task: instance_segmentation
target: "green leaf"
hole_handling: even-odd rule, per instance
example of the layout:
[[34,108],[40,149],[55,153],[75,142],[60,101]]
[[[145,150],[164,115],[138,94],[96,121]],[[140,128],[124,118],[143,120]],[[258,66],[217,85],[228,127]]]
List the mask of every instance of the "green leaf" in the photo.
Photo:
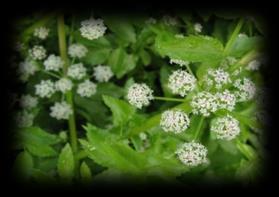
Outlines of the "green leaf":
[[54,177],[52,175],[42,171],[38,169],[33,169],[32,172],[32,177],[37,181],[40,183],[44,183],[51,184],[49,183],[53,184],[56,181]]
[[113,122],[114,126],[119,126],[124,124],[132,117],[135,112],[135,108],[126,102],[124,101],[113,97],[107,96],[104,95],[103,98],[104,103],[111,109],[113,116]]
[[58,173],[62,180],[67,181],[65,182],[71,181],[74,176],[75,165],[74,156],[71,148],[69,144],[67,143],[62,150],[59,156],[57,166]]
[[57,154],[57,153],[51,146],[43,144],[40,144],[36,142],[32,143],[34,142],[30,142],[27,144],[25,144],[25,146],[29,152],[36,156],[41,157],[49,157],[56,156]]
[[32,174],[32,170],[34,165],[32,156],[26,151],[20,152],[17,156],[15,161],[13,171],[14,169],[14,174],[18,177],[23,180],[25,180],[29,179]]
[[223,46],[218,40],[211,37],[205,36],[190,36],[182,38],[178,38],[173,35],[165,33],[158,36],[155,43],[155,47],[158,52],[163,56],[167,56],[172,59],[178,59],[186,61],[197,62],[205,62],[213,64],[220,62],[223,56]]
[[95,65],[102,64],[106,61],[110,54],[111,50],[112,49],[106,48],[94,48],[90,49],[86,55],[85,59],[84,57],[84,61],[86,64]]
[[88,182],[92,180],[91,170],[90,169],[86,163],[87,162],[82,162],[81,166],[80,167],[80,174],[81,178],[84,182]]
[[237,154],[238,152],[238,150],[234,141],[229,141],[219,140],[218,142],[223,149],[225,151],[232,154]]
[[139,55],[144,66],[145,65],[146,66],[150,64],[151,60],[151,56],[150,55],[147,51],[143,49],[144,50],[141,50]]
[[237,143],[237,147],[239,150],[247,159],[252,160],[256,158],[257,158],[257,153],[255,151],[250,145],[242,143],[243,142],[238,141]]

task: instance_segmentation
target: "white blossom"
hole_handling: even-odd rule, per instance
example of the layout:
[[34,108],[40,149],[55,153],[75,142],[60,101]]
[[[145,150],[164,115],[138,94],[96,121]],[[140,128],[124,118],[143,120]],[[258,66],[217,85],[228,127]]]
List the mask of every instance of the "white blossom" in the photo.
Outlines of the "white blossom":
[[182,60],[178,59],[170,59],[170,64],[177,64],[182,67],[185,66],[189,65],[189,62],[187,61]]
[[42,98],[50,98],[55,92],[55,87],[54,83],[50,80],[42,80],[39,84],[35,85],[35,94]]
[[218,108],[218,103],[216,98],[215,95],[205,91],[201,92],[200,92],[194,96],[193,97],[191,102],[190,103],[190,104],[192,108],[192,112],[195,114],[200,114],[206,117],[210,115],[211,112],[215,112]]
[[18,112],[15,118],[15,121],[18,127],[29,127],[33,125],[34,116],[33,114],[28,112],[25,110]]
[[74,79],[75,79],[79,80],[85,77],[86,75],[86,69],[83,65],[82,63],[77,63],[79,64],[74,64],[69,67],[67,73],[68,76]]
[[68,53],[70,57],[75,58],[80,58],[85,57],[88,52],[88,50],[84,45],[77,43],[75,44],[71,44],[68,49]]
[[59,79],[59,80],[55,82],[55,86],[56,90],[63,92],[61,93],[66,93],[68,91],[72,89],[73,85],[72,81],[70,79],[66,78],[63,78]]
[[246,70],[255,71],[255,70],[259,70],[259,68],[261,64],[261,62],[257,60],[252,60],[254,61],[249,62],[246,68]]
[[231,111],[233,110],[236,102],[236,98],[235,95],[228,90],[227,89],[222,92],[219,92],[215,94],[218,104],[218,108],[221,109],[225,109]]
[[150,104],[150,100],[152,100],[154,99],[153,94],[153,90],[150,89],[146,84],[142,83],[143,84],[136,83],[132,85],[131,85],[128,90],[127,98],[130,104],[140,109],[144,106],[148,106]]
[[105,82],[109,81],[109,80],[113,75],[113,73],[110,67],[108,66],[99,65],[93,68],[94,72],[93,74],[95,78],[98,82]]
[[48,35],[50,30],[48,28],[44,27],[38,27],[40,28],[36,28],[34,31],[34,35],[33,33],[34,36],[39,38],[43,40],[47,38]]
[[88,80],[86,80],[78,85],[77,92],[80,96],[85,97],[89,97],[95,94],[96,92],[96,88],[97,88],[96,84],[87,79]]
[[195,88],[196,82],[196,78],[192,75],[182,70],[175,70],[170,76],[168,80],[168,86],[171,90],[173,94],[178,94],[183,97],[185,96],[191,91]]
[[18,72],[20,76],[20,79],[23,81],[27,81],[29,77],[35,73],[35,72],[39,70],[38,69],[37,65],[32,61],[25,60],[25,61],[20,63],[19,65]]
[[225,115],[227,116],[217,118],[214,120],[212,122],[210,130],[216,134],[216,138],[218,139],[227,140],[231,140],[235,138],[240,132],[239,121],[229,115]]
[[29,54],[32,59],[37,60],[43,60],[46,56],[46,51],[44,47],[42,46],[36,45],[31,49],[29,49]]
[[206,76],[205,75],[204,81],[205,81],[207,86],[213,86],[218,89],[220,89],[225,85],[229,83],[231,83],[230,74],[222,69],[223,68],[220,68],[216,69],[209,69]]
[[243,33],[239,33],[238,36],[240,38],[247,38],[248,37],[247,34]]
[[90,18],[87,20],[85,20],[81,22],[81,24],[80,31],[82,36],[90,40],[96,39],[104,35],[105,32],[107,28],[105,26],[102,19],[98,19]]
[[161,116],[160,125],[165,132],[172,132],[176,134],[180,133],[184,131],[189,127],[190,121],[190,120],[187,114],[181,110],[166,110]]
[[49,55],[47,59],[44,62],[45,70],[50,71],[59,71],[59,69],[62,69],[64,64],[64,62],[61,58],[61,57],[53,55],[52,53],[51,55]]
[[54,102],[56,103],[52,106],[50,108],[51,111],[50,116],[59,120],[64,119],[66,120],[70,118],[69,117],[73,112],[73,111],[70,105],[68,104],[64,101],[60,102],[61,103],[57,102]]
[[38,102],[38,99],[37,98],[32,96],[28,94],[26,95],[22,95],[19,102],[21,107],[24,109],[31,109],[37,106]]
[[180,161],[184,164],[191,167],[197,166],[201,164],[206,164],[209,162],[207,158],[207,154],[208,152],[206,147],[199,143],[194,142],[190,142],[188,143],[184,143],[176,152]]
[[237,90],[234,92],[237,98],[238,103],[239,102],[243,102],[251,100],[255,95],[256,91],[256,87],[254,83],[249,79],[245,77],[244,78],[235,80],[234,84],[233,85]]
[[203,27],[202,26],[200,23],[195,23],[194,26],[194,30],[198,33],[200,33],[201,32]]
[[146,141],[147,137],[146,133],[142,132],[139,134],[140,139],[144,141],[145,139]]

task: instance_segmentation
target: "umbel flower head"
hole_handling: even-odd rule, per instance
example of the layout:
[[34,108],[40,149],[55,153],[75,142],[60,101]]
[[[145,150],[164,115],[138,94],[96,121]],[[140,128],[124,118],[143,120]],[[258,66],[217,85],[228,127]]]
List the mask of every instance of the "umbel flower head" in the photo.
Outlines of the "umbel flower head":
[[72,89],[73,85],[72,81],[70,79],[66,78],[63,78],[59,79],[57,82],[56,80],[55,86],[56,90],[61,91],[63,93],[64,93]]
[[50,98],[55,92],[55,87],[54,83],[50,80],[42,80],[39,84],[35,85],[35,94],[42,98]]
[[187,93],[188,93],[193,90],[196,84],[196,78],[190,74],[185,71],[181,70],[175,70],[169,77],[168,82],[168,86],[171,90],[173,94],[178,94],[183,97],[187,95]]
[[38,69],[37,65],[32,61],[25,60],[25,61],[20,63],[19,65],[18,72],[20,76],[20,78],[23,82],[24,81],[28,80],[29,76],[33,75]]
[[218,109],[225,109],[229,111],[232,111],[234,108],[236,102],[236,98],[235,95],[228,90],[227,89],[222,92],[219,92],[215,94],[216,98],[218,102]]
[[31,109],[37,106],[38,102],[38,99],[37,98],[32,96],[28,94],[26,95],[22,95],[19,102],[21,107],[24,109],[30,110]]
[[200,114],[206,117],[210,115],[211,112],[215,112],[218,108],[218,104],[215,95],[212,94],[208,92],[204,91],[203,92],[199,92],[197,95],[193,96],[192,100],[190,104],[193,109],[192,110],[194,114]]
[[46,51],[44,47],[42,46],[36,45],[31,49],[29,49],[29,54],[32,59],[37,60],[43,60],[46,56]]
[[187,114],[181,110],[167,110],[162,114],[160,122],[160,125],[165,132],[167,132],[180,133],[187,129],[190,123],[190,120]]
[[86,75],[86,69],[83,65],[82,63],[77,63],[79,64],[74,64],[69,67],[67,73],[68,76],[74,79],[75,79],[79,80],[85,77]]
[[41,38],[39,39],[44,40],[46,39],[48,35],[50,30],[48,28],[44,27],[38,27],[40,28],[36,28],[34,31],[34,34],[32,34],[36,37]]
[[88,51],[88,50],[84,45],[77,43],[75,44],[71,44],[68,49],[68,53],[70,57],[75,58],[80,58],[85,57]]
[[231,82],[230,75],[229,73],[225,71],[221,68],[217,68],[219,69],[209,69],[206,76],[205,76],[204,80],[206,84],[207,87],[215,87],[216,89],[220,89],[225,85]]
[[50,71],[59,71],[60,68],[61,70],[62,66],[63,68],[64,62],[61,58],[61,57],[53,55],[52,53],[51,55],[49,55],[47,59],[44,62],[45,70]]
[[15,118],[15,121],[18,127],[29,127],[33,125],[34,116],[33,114],[28,112],[25,110],[18,112]]
[[71,106],[64,101],[60,102],[61,103],[57,102],[54,102],[56,103],[52,106],[50,108],[51,111],[50,116],[59,120],[63,119],[67,120],[69,117],[73,112]]
[[184,143],[176,152],[180,161],[184,164],[191,167],[197,166],[201,164],[205,164],[208,163],[207,154],[208,151],[207,151],[206,147],[199,143],[194,142],[190,142],[188,143]]
[[259,68],[261,64],[262,63],[258,60],[254,60],[250,62],[249,62],[246,68],[247,70],[254,71],[259,70]]
[[85,97],[89,97],[95,94],[96,92],[96,88],[97,88],[96,84],[87,79],[88,80],[86,80],[78,85],[77,92],[80,96]]
[[202,26],[200,23],[195,23],[194,26],[194,30],[198,33],[200,33],[201,32],[203,27]]
[[237,89],[235,92],[236,97],[238,102],[242,102],[251,100],[255,95],[256,91],[256,87],[254,83],[249,79],[245,77],[241,79],[238,79],[234,82],[233,86]]
[[105,82],[109,81],[109,80],[113,75],[113,73],[110,67],[108,66],[99,65],[93,68],[94,72],[93,74],[95,78],[98,82]]
[[210,130],[216,134],[216,138],[218,139],[227,140],[231,140],[235,138],[240,132],[239,121],[229,115],[224,116],[226,117],[220,117],[216,119],[212,122]]
[[105,26],[102,19],[98,19],[90,18],[90,19],[82,21],[81,24],[80,31],[82,36],[90,40],[96,39],[104,35],[105,32],[107,28]]
[[150,104],[150,100],[152,100],[154,99],[153,94],[153,90],[150,89],[147,85],[143,83],[139,84],[140,83],[135,83],[129,87],[128,91],[127,98],[130,104],[140,109],[144,106],[148,106]]

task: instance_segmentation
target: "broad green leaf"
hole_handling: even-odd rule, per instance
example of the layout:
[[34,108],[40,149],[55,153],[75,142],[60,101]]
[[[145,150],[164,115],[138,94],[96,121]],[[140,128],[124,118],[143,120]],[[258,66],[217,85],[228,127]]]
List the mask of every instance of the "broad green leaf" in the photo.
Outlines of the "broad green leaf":
[[86,163],[87,162],[82,162],[81,166],[80,167],[80,174],[81,178],[84,182],[88,182],[92,180],[91,170],[90,169]]
[[29,179],[32,174],[32,170],[34,165],[32,156],[26,151],[22,151],[24,152],[19,153],[16,158],[14,165],[14,169],[13,169],[16,176],[23,180],[25,180]]
[[70,145],[67,143],[61,151],[61,152],[58,159],[57,167],[58,173],[62,180],[67,182],[72,180],[73,176],[74,178],[75,170],[75,165],[74,156]]
[[104,95],[103,98],[104,103],[111,109],[113,116],[113,122],[114,126],[119,126],[125,124],[132,116],[135,112],[135,108],[129,104],[127,102],[113,97],[107,96]]
[[236,146],[235,141],[231,141],[219,140],[218,142],[223,149],[223,150],[228,152],[232,154],[237,154],[238,152],[238,150]]
[[85,59],[84,57],[84,61],[86,64],[95,65],[101,64],[105,63],[105,62],[109,56],[111,51],[111,49],[107,48],[91,48],[93,49],[89,49],[88,54],[87,52]]
[[163,90],[165,96],[168,97],[173,94],[171,92],[171,91],[168,87],[168,79],[171,73],[171,69],[170,68],[166,66],[162,66],[160,70],[160,78],[161,86]]
[[167,56],[172,59],[178,59],[186,61],[195,62],[205,62],[213,64],[220,62],[223,56],[223,46],[218,40],[211,37],[205,36],[190,36],[182,38],[178,38],[173,35],[165,33],[158,36],[155,43],[155,47],[158,52],[163,56]]
[[247,159],[252,160],[256,158],[257,158],[257,153],[255,151],[250,145],[242,143],[243,142],[238,141],[237,143],[237,147],[239,150]]
[[151,56],[150,55],[147,51],[143,49],[144,50],[141,50],[139,55],[144,66],[145,65],[146,66],[150,64],[151,60]]
[[32,172],[32,177],[37,181],[40,183],[54,184],[56,180],[55,179],[52,175],[42,171],[38,169],[33,169]]
[[57,153],[51,146],[47,145],[34,142],[35,143],[31,142],[28,142],[30,143],[25,144],[26,149],[31,153],[36,156],[41,157],[49,157],[56,156],[57,154]]

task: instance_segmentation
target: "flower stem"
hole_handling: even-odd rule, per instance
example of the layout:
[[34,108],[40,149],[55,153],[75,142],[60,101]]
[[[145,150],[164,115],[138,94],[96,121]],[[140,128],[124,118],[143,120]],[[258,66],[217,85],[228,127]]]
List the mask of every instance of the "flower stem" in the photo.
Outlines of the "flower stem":
[[196,132],[193,140],[197,141],[195,140],[199,139],[201,133],[201,129],[204,121],[204,117],[200,117],[200,118]]
[[181,102],[185,102],[185,99],[170,98],[168,98],[170,97],[154,97],[155,100],[159,100],[170,101]]
[[[66,36],[65,32],[64,17],[65,16],[61,15],[59,16],[58,17],[58,30],[59,48],[61,57],[65,63],[64,62],[63,73],[65,77],[66,75],[69,63],[67,55]],[[66,99],[68,104],[71,105],[73,111],[72,115],[70,115],[68,122],[70,134],[70,142],[74,153],[78,152],[77,151],[77,135],[75,117],[74,112],[74,108],[73,95],[72,91],[68,91],[66,95]]]

